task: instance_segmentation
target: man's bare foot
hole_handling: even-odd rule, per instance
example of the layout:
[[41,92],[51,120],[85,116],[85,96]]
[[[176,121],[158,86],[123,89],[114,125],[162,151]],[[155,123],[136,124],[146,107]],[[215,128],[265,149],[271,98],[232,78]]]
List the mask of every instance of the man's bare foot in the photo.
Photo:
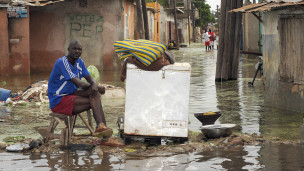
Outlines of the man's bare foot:
[[99,137],[111,137],[113,133],[113,130],[112,129],[107,127],[102,123],[100,123],[95,131],[96,132],[92,135]]

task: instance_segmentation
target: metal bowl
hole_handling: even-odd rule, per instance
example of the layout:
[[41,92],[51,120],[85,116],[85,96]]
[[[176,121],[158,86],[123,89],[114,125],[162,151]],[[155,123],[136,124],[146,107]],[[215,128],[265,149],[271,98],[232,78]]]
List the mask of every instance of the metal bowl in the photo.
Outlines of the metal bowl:
[[211,114],[211,115],[207,113],[195,113],[194,115],[202,124],[203,125],[209,125],[214,124],[214,123],[221,115],[221,113],[219,112],[213,112],[216,114]]
[[209,125],[201,126],[200,129],[206,138],[211,139],[217,138],[224,137],[231,135],[232,132],[234,127],[237,125],[233,124],[218,124],[216,125]]

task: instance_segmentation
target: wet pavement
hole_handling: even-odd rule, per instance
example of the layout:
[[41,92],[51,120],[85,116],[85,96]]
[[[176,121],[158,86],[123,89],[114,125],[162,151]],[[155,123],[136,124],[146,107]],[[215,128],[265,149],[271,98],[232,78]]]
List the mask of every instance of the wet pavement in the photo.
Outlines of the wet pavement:
[[[208,151],[177,154],[166,154],[150,157],[121,156],[116,154],[104,153],[102,157],[94,151],[68,150],[53,154],[38,154],[8,153],[0,150],[0,170],[304,170],[304,164],[303,159],[304,149],[301,143],[294,144],[281,144],[247,145],[236,149],[217,148]],[[189,112],[189,129],[198,133],[201,123],[194,117],[194,113],[213,111],[219,111],[223,114],[216,123],[230,123],[237,124],[236,131],[250,134],[254,133],[263,136],[274,136],[280,139],[298,141],[300,140],[299,128],[302,123],[303,114],[293,111],[264,106],[264,86],[259,76],[256,80],[253,87],[248,86],[248,82],[251,82],[255,72],[254,66],[258,61],[257,57],[244,55],[240,57],[239,74],[238,80],[221,83],[215,83],[216,55],[216,50],[205,52],[201,43],[192,43],[190,47],[171,51],[175,56],[175,62],[189,62],[191,66],[191,78]],[[0,106],[0,141],[7,136],[18,136],[22,135],[29,138],[39,138],[38,129],[49,125],[49,110],[47,104],[30,103],[12,107]],[[49,73],[40,73],[29,76],[9,77],[1,77],[0,82],[6,81],[4,88],[14,91],[26,89],[31,84],[43,79],[48,79]],[[118,98],[116,99],[103,99],[104,110],[110,127],[117,128],[116,121],[119,116],[123,116],[125,99]],[[101,73],[101,82],[107,84],[123,87],[124,85],[119,79],[120,71],[107,71]]]

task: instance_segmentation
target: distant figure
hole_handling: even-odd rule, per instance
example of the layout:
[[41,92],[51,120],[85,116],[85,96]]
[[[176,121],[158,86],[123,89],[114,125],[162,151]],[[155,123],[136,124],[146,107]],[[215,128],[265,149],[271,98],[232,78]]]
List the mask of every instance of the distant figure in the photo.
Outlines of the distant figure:
[[203,35],[205,31],[206,30],[201,29],[200,35],[201,37],[201,43],[204,43],[203,36]]
[[[99,136],[106,137],[110,137],[113,133],[112,129],[111,129],[106,126],[106,122],[100,98],[101,98],[101,94],[105,94],[105,87],[98,85],[95,80],[90,74],[85,66],[84,62],[81,58],[82,50],[82,43],[78,40],[75,39],[70,42],[68,49],[68,55],[60,58],[55,62],[53,69],[49,78],[48,89],[48,95],[49,99],[50,107],[53,112],[58,113],[69,115],[73,115],[92,109],[93,111],[93,115],[97,125],[94,135]],[[87,80],[87,82],[81,81],[83,77]]]
[[205,32],[202,37],[205,43],[206,51],[208,51],[210,45],[209,42],[210,40],[209,39],[210,35],[208,33],[206,29]]
[[210,37],[210,46],[209,44],[210,48],[210,49],[214,49],[214,42],[216,38],[216,37],[215,33],[211,31],[211,30],[210,28],[208,33]]

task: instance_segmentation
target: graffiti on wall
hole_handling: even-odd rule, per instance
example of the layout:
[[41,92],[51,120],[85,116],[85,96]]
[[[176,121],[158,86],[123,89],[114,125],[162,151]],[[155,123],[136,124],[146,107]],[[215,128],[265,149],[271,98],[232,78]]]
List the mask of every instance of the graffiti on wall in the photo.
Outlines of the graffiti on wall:
[[103,16],[102,16],[99,14],[89,14],[73,13],[69,13],[68,12],[67,17],[69,21],[69,25],[70,29],[69,28],[70,36],[72,36],[83,37],[97,39],[100,37],[101,37],[101,33],[103,32]]

